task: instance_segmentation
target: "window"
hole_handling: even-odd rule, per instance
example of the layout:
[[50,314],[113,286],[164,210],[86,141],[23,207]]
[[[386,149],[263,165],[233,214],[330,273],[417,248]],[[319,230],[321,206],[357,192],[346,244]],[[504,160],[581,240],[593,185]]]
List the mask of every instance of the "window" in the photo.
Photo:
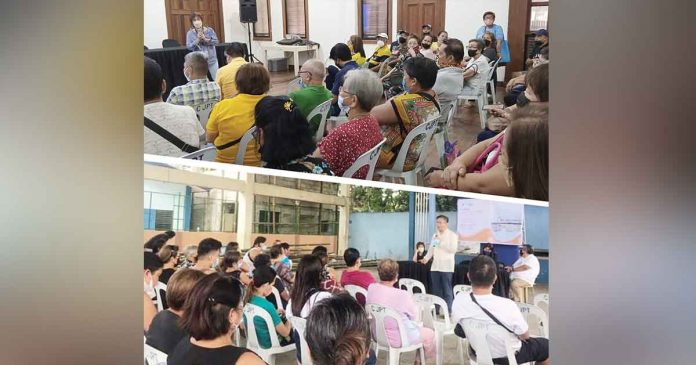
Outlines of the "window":
[[529,29],[530,33],[540,29],[548,29],[548,2],[543,5],[537,5],[537,3],[533,3],[530,10]]
[[308,38],[307,9],[307,0],[283,0],[284,28],[284,35],[295,34],[303,38]]
[[255,40],[271,40],[271,29],[270,6],[270,0],[260,0],[256,2],[257,16],[258,19],[256,23],[253,24],[253,36]]
[[390,33],[391,13],[391,9],[390,5],[391,1],[387,0],[359,0],[358,3],[359,7],[358,14],[360,36],[366,40],[375,40],[378,33]]

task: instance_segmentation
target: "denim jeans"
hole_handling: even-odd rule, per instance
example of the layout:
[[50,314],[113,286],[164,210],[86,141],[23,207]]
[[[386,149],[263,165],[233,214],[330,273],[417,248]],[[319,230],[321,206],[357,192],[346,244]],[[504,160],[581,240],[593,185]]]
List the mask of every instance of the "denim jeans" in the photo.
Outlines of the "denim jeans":
[[447,272],[431,271],[431,287],[433,295],[435,295],[445,300],[447,304],[449,313],[451,313],[451,310],[453,298],[453,291],[452,282],[453,272]]

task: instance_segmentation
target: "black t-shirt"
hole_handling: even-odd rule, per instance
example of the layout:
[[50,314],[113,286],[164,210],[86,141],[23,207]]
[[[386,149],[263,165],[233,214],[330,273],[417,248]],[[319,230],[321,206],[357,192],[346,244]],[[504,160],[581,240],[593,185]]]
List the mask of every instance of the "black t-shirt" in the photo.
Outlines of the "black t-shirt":
[[205,348],[192,344],[188,338],[179,343],[174,350],[168,357],[167,361],[167,365],[236,365],[240,357],[245,353],[250,351],[246,349],[232,346],[226,346],[218,348]]
[[160,275],[159,280],[159,282],[161,282],[166,285],[171,277],[176,271],[176,270],[172,268],[167,268],[169,269],[164,269]]
[[165,353],[170,354],[181,340],[190,336],[179,326],[178,322],[180,317],[169,310],[162,310],[153,319],[146,336],[146,343],[151,346]]

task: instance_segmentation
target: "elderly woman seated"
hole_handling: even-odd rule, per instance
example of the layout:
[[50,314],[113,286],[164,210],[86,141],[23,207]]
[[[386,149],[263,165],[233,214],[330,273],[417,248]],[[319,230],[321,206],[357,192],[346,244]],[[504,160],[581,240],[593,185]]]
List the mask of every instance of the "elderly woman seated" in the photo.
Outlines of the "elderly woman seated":
[[[382,97],[382,84],[374,73],[365,69],[348,71],[343,85],[339,91],[339,104],[347,109],[348,121],[334,129],[320,141],[313,157],[322,158],[328,162],[330,168],[336,175],[340,176],[363,154],[381,142],[383,138],[376,117],[369,113]],[[353,178],[365,179],[369,167],[360,168]]]
[[[407,337],[411,343],[423,343],[423,349],[426,358],[430,358],[436,353],[434,331],[428,328],[423,327],[414,320],[417,318],[418,309],[409,292],[393,287],[398,279],[398,263],[390,259],[386,259],[379,262],[378,267],[378,273],[380,281],[369,286],[366,301],[367,304],[376,304],[388,307],[398,312],[402,315],[402,321],[406,325]],[[402,346],[397,325],[391,320],[388,317],[385,321],[385,326],[386,334],[390,344],[395,347]],[[416,356],[416,364],[419,363],[420,357]]]

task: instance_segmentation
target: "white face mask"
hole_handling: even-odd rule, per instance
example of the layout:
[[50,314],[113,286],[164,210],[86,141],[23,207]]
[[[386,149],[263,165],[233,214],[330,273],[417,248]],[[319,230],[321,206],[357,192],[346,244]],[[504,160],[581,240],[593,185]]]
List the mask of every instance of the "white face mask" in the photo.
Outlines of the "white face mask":
[[340,94],[338,97],[338,105],[341,110],[341,114],[343,114],[347,115],[351,107],[344,105],[344,99]]
[[267,249],[267,245],[265,244],[261,244],[260,247],[263,251],[266,251]]
[[197,20],[193,22],[193,26],[198,29],[202,27],[202,23],[203,24],[201,20]]
[[376,42],[378,48],[380,48],[384,46],[385,44],[383,40],[378,40],[377,43]]
[[212,264],[212,269],[213,269],[217,270],[219,266],[220,261],[219,257],[216,257]]
[[186,80],[190,82],[191,81],[190,76],[191,75],[187,75],[186,70],[186,69],[185,67],[183,73],[186,79]]
[[419,252],[421,255],[424,251],[424,248],[420,247],[417,249],[418,254]]
[[155,297],[156,296],[156,292],[153,283],[152,278],[150,278],[149,283],[144,281],[144,292],[151,298]]

